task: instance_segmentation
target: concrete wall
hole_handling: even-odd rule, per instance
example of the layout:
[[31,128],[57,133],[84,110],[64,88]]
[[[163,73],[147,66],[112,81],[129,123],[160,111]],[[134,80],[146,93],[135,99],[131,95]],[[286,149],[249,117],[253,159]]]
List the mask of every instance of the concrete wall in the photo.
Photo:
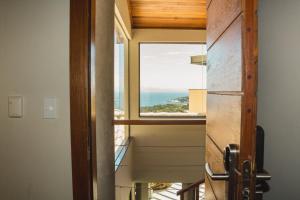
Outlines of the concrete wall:
[[[135,139],[133,152],[134,158],[134,180],[138,182],[164,181],[169,182],[194,182],[203,176],[204,153],[205,135],[205,126],[131,126],[131,136]],[[138,49],[139,42],[206,42],[206,31],[186,30],[137,29],[132,31],[134,36],[130,43],[129,47],[130,63],[130,113],[131,119],[139,119],[139,47]]]
[[[128,119],[129,117],[129,77],[128,73],[129,61],[129,42],[128,37],[131,38],[131,24],[129,11],[128,6],[128,0],[117,0],[115,8],[115,26],[121,33],[124,38],[127,38],[124,43],[125,52],[124,57],[124,65],[125,63],[124,74],[125,78],[124,79],[125,83],[124,88],[125,93],[124,96],[124,100],[125,118]],[[119,167],[116,172],[115,177],[115,192],[116,200],[128,200],[131,190],[134,191],[133,187],[134,187],[133,181],[132,170],[133,147],[132,143],[131,143]],[[125,126],[126,140],[129,135],[129,126]]]
[[[10,0],[8,1],[0,1],[0,126],[0,199],[11,200],[72,200],[70,130],[69,91],[69,0]],[[24,95],[24,117],[20,119],[8,119],[8,95]],[[57,97],[59,109],[57,119],[50,120],[42,119],[44,97]]]
[[196,113],[198,113],[205,116],[207,111],[207,90],[199,89],[190,89],[189,92],[189,112]]
[[271,191],[265,195],[265,200],[299,199],[300,193],[299,186],[300,176],[299,172],[300,164],[299,154],[300,138],[300,103],[300,94],[299,90],[300,80],[299,51],[300,53],[300,24],[299,20],[300,16],[300,1],[296,0],[283,1],[277,0],[261,0],[259,8],[259,47],[260,51],[259,64],[258,116],[258,123],[262,125],[266,132],[265,155],[265,168],[270,171],[273,177],[270,183],[271,187]]
[[134,189],[133,188],[134,186],[132,178],[132,164],[133,154],[132,156],[133,151],[133,147],[132,143],[131,143],[119,167],[116,172],[115,182],[116,184],[116,200],[128,200],[130,193],[131,189],[134,193]]

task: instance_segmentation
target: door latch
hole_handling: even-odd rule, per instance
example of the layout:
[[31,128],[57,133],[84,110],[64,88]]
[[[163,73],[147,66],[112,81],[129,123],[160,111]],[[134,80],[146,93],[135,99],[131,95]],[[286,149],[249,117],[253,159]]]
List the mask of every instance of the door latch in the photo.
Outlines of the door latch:
[[[262,200],[263,194],[269,190],[269,187],[266,181],[271,179],[271,177],[270,175],[266,170],[259,172],[256,173],[256,189],[255,200]],[[251,171],[251,167],[250,162],[251,161],[247,160],[243,162],[243,166],[242,181],[243,185],[242,194],[242,199],[245,200],[249,200],[250,198],[250,191]]]
[[242,199],[245,200],[249,200],[250,198],[250,188],[251,176],[250,171],[251,173],[251,165],[249,160],[247,160],[243,162],[243,166],[242,181],[243,185],[242,194]]
[[[239,173],[237,165],[238,165],[237,158],[239,153],[238,146],[234,144],[229,144],[224,150],[223,156],[225,173],[215,173],[211,170],[210,166],[207,162],[205,166],[207,175],[214,181],[228,181],[228,185],[227,189],[228,199],[233,200],[235,199],[235,190],[237,185],[236,181],[238,176],[242,176],[242,200],[249,200],[251,192],[250,187],[252,177],[251,170],[251,160],[244,160],[242,167],[242,172]],[[263,193],[268,191],[269,187],[266,181],[271,179],[270,175],[267,171],[263,169],[264,151],[264,132],[261,126],[257,126],[256,157],[256,187],[255,200],[262,200],[263,196]]]
[[[256,175],[255,200],[262,200],[263,198],[263,194],[268,191],[269,191],[269,186],[266,181],[271,179],[271,175],[263,168],[264,162],[264,131],[262,127],[261,126],[257,126],[256,145]],[[250,173],[251,168],[250,161],[246,159],[243,163],[243,172],[242,174],[243,188],[242,192],[243,200],[248,200],[250,197],[249,190],[250,192],[250,178],[251,174]]]
[[268,184],[266,181],[271,179],[271,175],[265,170],[264,169],[264,141],[265,135],[264,130],[261,126],[257,126],[256,133],[257,134],[256,137],[256,194],[255,199],[257,200],[261,200],[263,199],[263,195],[264,193],[270,191],[268,190],[270,189]]

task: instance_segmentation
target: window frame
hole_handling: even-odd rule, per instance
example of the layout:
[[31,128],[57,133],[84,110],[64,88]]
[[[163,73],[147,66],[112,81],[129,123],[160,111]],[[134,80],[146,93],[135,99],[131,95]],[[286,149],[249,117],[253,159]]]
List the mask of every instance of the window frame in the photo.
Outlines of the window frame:
[[195,42],[177,41],[173,42],[167,41],[169,42],[160,41],[154,42],[156,41],[149,41],[151,42],[145,41],[142,41],[138,42],[138,117],[142,119],[179,119],[177,120],[185,119],[206,119],[206,116],[142,116],[141,113],[141,45],[144,44],[194,44],[205,45],[208,43],[204,42]]
[[[130,118],[130,111],[129,92],[129,39],[125,32],[123,27],[117,18],[115,16],[115,23],[114,32],[119,32],[123,38],[124,40],[124,78],[124,92],[123,96],[124,116],[125,120]],[[117,169],[119,165],[121,164],[116,161],[124,159],[123,158],[123,157],[119,155],[130,139],[130,128],[128,125],[124,125],[125,132],[124,133],[125,138],[122,142],[122,143],[118,145],[117,149],[115,151],[115,155],[116,153],[117,157],[115,157],[115,163]]]

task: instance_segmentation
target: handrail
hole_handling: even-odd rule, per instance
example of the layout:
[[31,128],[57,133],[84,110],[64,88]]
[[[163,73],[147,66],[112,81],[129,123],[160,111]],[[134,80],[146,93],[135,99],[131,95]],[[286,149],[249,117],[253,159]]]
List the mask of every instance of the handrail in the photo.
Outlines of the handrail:
[[149,119],[131,120],[114,120],[113,123],[115,125],[204,125],[206,124],[206,120],[205,118],[203,119]]
[[182,189],[177,192],[177,196],[182,195],[186,192],[197,187],[198,187],[205,182],[205,179],[202,179],[192,184],[187,187]]

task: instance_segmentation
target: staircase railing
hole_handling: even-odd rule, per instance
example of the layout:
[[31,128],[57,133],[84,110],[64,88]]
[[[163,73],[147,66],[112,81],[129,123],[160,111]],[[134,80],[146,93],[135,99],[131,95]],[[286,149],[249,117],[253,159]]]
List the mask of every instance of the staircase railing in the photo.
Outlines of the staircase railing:
[[130,137],[125,141],[123,141],[123,144],[121,144],[119,149],[115,152],[116,156],[115,157],[115,171],[117,171],[121,165],[121,163],[123,160],[130,145],[132,140],[132,137]]
[[180,200],[184,200],[184,194],[187,192],[193,191],[194,193],[195,200],[199,200],[199,189],[200,185],[204,183],[205,181],[205,179],[202,179],[192,184],[187,187],[182,189],[177,192],[177,196],[180,196]]

